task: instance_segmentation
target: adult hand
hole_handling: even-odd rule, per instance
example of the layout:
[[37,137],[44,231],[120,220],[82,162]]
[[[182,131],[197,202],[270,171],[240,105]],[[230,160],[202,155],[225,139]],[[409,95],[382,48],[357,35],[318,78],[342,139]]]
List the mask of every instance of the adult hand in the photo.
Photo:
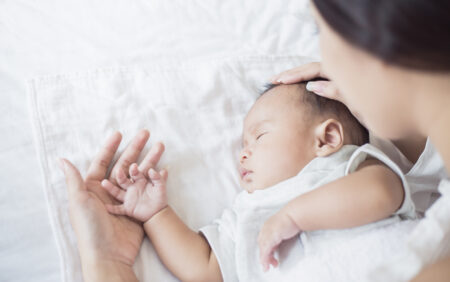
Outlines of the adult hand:
[[[323,78],[328,79],[328,76],[322,70],[320,62],[313,62],[283,72],[275,76],[270,79],[271,83],[276,84],[291,84],[306,81],[320,77]],[[332,81],[326,80],[319,80],[321,81],[308,82],[306,86],[307,90],[315,93],[318,95],[343,102],[338,90],[336,86]]]
[[[101,182],[107,175],[107,171],[118,148],[121,141],[121,134],[116,131],[107,141],[90,166],[85,179],[81,177],[80,172],[67,160],[61,159],[61,166],[65,174],[69,198],[69,209],[70,219],[76,235],[84,276],[86,280],[104,279],[106,274],[117,278],[121,276],[123,280],[135,278],[131,268],[139,251],[143,238],[143,230],[142,225],[126,217],[112,215],[105,209],[105,204],[117,204],[116,200],[111,197],[101,186]],[[149,131],[141,130],[122,154],[112,170],[109,179],[114,184],[118,170],[128,171],[129,166],[137,160],[149,137]],[[147,171],[157,164],[164,150],[164,146],[159,143],[153,146],[139,166],[142,171]]]

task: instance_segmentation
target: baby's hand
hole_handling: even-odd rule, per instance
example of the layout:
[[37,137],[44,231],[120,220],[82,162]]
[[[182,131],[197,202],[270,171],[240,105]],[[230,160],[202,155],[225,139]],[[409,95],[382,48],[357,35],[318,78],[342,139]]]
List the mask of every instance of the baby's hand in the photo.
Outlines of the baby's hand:
[[123,170],[119,170],[117,174],[116,180],[120,188],[105,178],[102,182],[102,187],[110,193],[115,198],[123,204],[117,205],[106,205],[107,210],[112,214],[121,215],[126,215],[142,222],[146,222],[156,214],[167,206],[166,183],[168,175],[167,170],[164,169],[157,173],[153,168],[148,171],[149,179],[145,176],[143,172],[139,171],[137,164],[133,163],[129,168],[130,178],[128,178]]
[[274,268],[278,266],[278,261],[274,258],[274,253],[278,248],[282,241],[286,240],[292,237],[301,232],[301,231],[296,224],[287,213],[282,210],[277,213],[268,219],[264,224],[258,236],[258,242],[260,254],[260,262],[262,265],[264,272],[268,271],[271,264]]

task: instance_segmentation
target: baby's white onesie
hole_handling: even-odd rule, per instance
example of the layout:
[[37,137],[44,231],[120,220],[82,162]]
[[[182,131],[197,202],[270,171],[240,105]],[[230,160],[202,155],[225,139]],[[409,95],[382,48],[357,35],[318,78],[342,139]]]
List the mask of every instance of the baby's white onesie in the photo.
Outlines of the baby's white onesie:
[[382,150],[386,154],[401,168],[410,187],[411,197],[420,216],[425,215],[411,231],[404,241],[402,250],[376,267],[371,276],[371,281],[410,281],[424,267],[442,258],[450,256],[450,181],[443,160],[428,137],[424,150],[414,165],[389,141],[371,136],[371,143]]
[[[263,274],[259,261],[259,252],[257,244],[257,237],[264,222],[294,198],[354,171],[360,163],[370,156],[381,161],[399,175],[404,186],[405,198],[399,210],[389,219],[361,227],[339,231],[329,231],[341,234],[346,231],[359,233],[375,226],[383,225],[398,221],[402,218],[416,218],[415,208],[410,196],[409,187],[400,168],[379,150],[369,144],[359,147],[347,144],[339,151],[327,157],[317,157],[309,163],[295,176],[266,189],[255,191],[251,194],[245,191],[241,192],[236,198],[233,207],[224,211],[221,218],[216,220],[210,225],[204,227],[199,230],[207,239],[218,260],[224,281],[257,281],[272,280],[273,276]],[[302,244],[298,243],[298,237],[294,238],[294,243],[284,252],[285,260],[282,264],[287,265],[294,263],[308,252],[308,245],[321,247],[314,238],[319,238],[328,231],[323,231],[322,233],[312,233],[304,232],[301,238]]]
[[398,165],[404,174],[410,188],[411,193],[411,197],[419,214],[422,215],[436,200],[440,196],[438,189],[441,180],[449,177],[447,173],[442,159],[429,138],[427,139],[425,147],[418,160],[414,164],[409,161],[391,141],[379,138],[371,134],[370,139],[370,143],[381,150],[385,154],[394,162]]

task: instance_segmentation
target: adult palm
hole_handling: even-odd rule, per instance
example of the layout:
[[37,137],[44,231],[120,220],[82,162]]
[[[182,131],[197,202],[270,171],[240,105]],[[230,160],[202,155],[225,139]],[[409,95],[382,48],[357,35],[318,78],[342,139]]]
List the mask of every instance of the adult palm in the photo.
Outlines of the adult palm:
[[[108,169],[121,141],[121,134],[116,131],[107,141],[90,166],[84,181],[76,167],[66,160],[62,159],[61,164],[65,174],[69,195],[69,210],[71,223],[76,234],[78,247],[83,267],[87,263],[94,261],[101,261],[112,262],[132,266],[141,246],[144,234],[141,224],[127,217],[112,215],[105,209],[105,204],[117,204],[116,200],[111,197],[101,186],[101,181],[106,178]],[[141,130],[122,154],[112,169],[108,180],[115,183],[115,175],[119,169],[127,170],[132,163],[136,162],[149,137],[149,131]],[[157,164],[164,150],[164,146],[158,142],[148,153],[138,167],[146,172]]]

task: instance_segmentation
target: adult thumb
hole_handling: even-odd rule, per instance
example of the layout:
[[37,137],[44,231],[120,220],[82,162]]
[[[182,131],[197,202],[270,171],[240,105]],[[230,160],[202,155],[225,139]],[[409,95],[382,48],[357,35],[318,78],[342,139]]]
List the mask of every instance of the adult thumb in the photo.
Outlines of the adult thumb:
[[309,91],[313,92],[318,95],[321,96],[331,99],[335,100],[339,100],[341,99],[340,94],[335,84],[331,81],[313,81],[307,83],[306,88]]
[[72,196],[80,190],[84,190],[85,189],[85,185],[81,175],[77,168],[69,161],[65,159],[61,159],[59,160],[60,164],[60,168],[64,171],[66,183],[68,190],[70,198]]

